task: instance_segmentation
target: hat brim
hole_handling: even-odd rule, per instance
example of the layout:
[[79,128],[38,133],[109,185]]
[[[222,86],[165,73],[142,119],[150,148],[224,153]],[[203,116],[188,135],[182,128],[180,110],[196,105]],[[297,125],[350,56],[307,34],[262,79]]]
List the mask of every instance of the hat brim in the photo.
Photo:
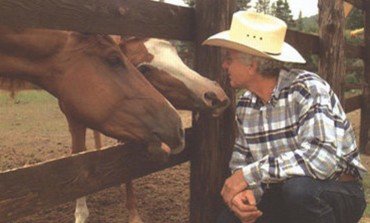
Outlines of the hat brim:
[[284,62],[297,63],[306,63],[305,59],[302,57],[298,51],[286,42],[283,43],[283,46],[280,54],[275,55],[260,51],[250,46],[245,45],[234,41],[230,38],[229,32],[228,30],[216,34],[210,37],[201,44],[206,45],[217,46],[231,49],[250,54],[262,57],[272,58],[273,59]]

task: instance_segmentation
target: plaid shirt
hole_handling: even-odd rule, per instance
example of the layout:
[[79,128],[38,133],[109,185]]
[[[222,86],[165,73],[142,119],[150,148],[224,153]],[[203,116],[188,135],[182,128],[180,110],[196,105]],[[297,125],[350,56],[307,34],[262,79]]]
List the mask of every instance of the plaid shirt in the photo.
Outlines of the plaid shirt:
[[243,170],[244,177],[255,194],[258,201],[264,192],[260,183],[274,183],[281,182],[288,178],[296,176],[309,176],[315,179],[335,179],[344,173],[350,173],[361,178],[367,171],[360,162],[359,152],[357,147],[353,130],[337,97],[333,92],[328,84],[316,74],[301,70],[281,70],[277,84],[269,102],[264,104],[261,99],[248,90],[241,96],[236,109],[236,117],[239,129],[239,133],[236,139],[230,165],[232,172],[239,169]]

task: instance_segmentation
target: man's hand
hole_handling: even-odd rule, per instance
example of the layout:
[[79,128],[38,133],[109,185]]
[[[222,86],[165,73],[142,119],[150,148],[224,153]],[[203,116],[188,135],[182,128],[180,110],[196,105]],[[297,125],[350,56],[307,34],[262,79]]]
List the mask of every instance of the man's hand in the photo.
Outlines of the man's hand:
[[256,204],[255,198],[253,192],[250,190],[246,190],[239,193],[235,196],[234,197],[231,202],[231,209],[235,214],[241,221],[243,223],[254,223],[262,214],[262,212],[257,209]]
[[247,182],[244,179],[243,173],[242,170],[237,170],[234,174],[227,179],[226,180],[221,191],[221,195],[226,204],[231,208],[233,198],[240,192],[246,189],[248,186]]

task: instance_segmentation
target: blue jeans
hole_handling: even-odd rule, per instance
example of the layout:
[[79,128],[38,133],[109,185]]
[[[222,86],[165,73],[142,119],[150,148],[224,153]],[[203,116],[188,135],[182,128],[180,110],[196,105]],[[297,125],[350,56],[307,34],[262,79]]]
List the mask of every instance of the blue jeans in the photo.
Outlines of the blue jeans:
[[[361,182],[354,181],[348,182],[342,182],[327,180],[316,180],[309,177],[294,177],[282,183],[276,184],[266,189],[261,201],[257,206],[264,213],[255,223],[357,223],[360,219],[366,206],[364,191]],[[238,219],[229,209],[225,209],[218,218],[217,223],[241,223]]]

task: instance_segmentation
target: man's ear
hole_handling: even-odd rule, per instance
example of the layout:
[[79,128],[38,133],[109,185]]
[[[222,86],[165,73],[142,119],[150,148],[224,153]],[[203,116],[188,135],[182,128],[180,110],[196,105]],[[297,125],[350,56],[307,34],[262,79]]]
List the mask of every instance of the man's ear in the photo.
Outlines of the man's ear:
[[257,61],[253,60],[250,65],[249,68],[252,73],[255,73],[256,72],[259,65],[259,63]]

